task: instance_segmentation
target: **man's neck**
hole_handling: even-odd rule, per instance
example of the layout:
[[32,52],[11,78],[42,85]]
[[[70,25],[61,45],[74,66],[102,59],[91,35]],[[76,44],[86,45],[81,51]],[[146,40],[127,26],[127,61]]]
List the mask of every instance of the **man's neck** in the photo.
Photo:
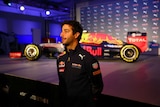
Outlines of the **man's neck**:
[[78,44],[78,42],[73,42],[73,43],[69,45],[65,48],[67,48],[67,52],[69,50],[75,50],[75,49]]

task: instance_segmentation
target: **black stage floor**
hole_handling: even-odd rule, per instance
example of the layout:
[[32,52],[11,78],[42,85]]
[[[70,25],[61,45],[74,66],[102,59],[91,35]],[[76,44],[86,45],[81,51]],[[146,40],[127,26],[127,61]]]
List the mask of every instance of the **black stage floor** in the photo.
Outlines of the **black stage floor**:
[[[113,106],[132,107],[149,107],[160,106],[160,56],[146,55],[141,55],[138,61],[134,63],[126,63],[121,60],[117,59],[111,59],[99,60],[101,68],[104,84],[104,89],[98,103],[97,107],[102,107],[102,105],[109,106]],[[43,56],[37,61],[28,61],[24,57],[17,59],[11,59],[7,56],[3,55],[0,55],[0,73],[5,74],[9,80],[11,84],[13,90],[12,95],[14,92],[18,92],[18,94],[12,96],[22,96],[20,97],[27,95],[23,93],[29,93],[33,92],[29,98],[36,101],[41,100],[38,102],[42,102],[48,104],[49,100],[47,99],[52,99],[52,105],[52,106],[56,107],[56,94],[58,84],[58,80],[56,68],[56,58],[48,58]],[[40,92],[34,96],[34,92]],[[45,93],[41,96],[40,93]],[[42,105],[41,105],[43,107],[47,107]]]

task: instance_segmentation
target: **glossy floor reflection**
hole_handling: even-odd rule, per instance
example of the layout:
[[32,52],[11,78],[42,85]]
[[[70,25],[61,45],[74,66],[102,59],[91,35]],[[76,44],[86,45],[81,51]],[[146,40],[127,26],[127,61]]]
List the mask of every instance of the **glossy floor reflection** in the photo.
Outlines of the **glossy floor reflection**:
[[[104,84],[104,88],[102,94],[104,95],[102,100],[101,101],[105,102],[106,99],[106,103],[107,105],[107,101],[112,102],[112,100],[114,105],[114,100],[112,99],[119,98],[123,100],[119,100],[119,104],[123,102],[124,101],[129,100],[153,105],[154,106],[160,106],[160,56],[141,55],[138,61],[134,63],[128,63],[124,62],[121,60],[117,59],[115,60],[111,59],[99,60],[101,68]],[[17,59],[11,59],[7,56],[0,56],[0,73],[4,73],[4,74],[22,78],[26,79],[39,81],[41,82],[48,83],[56,85],[58,85],[58,80],[56,68],[56,59],[43,57],[41,58],[37,61],[29,61],[25,59],[25,57]],[[139,105],[135,107],[146,107],[146,105],[144,106]],[[130,104],[132,105],[131,101]]]

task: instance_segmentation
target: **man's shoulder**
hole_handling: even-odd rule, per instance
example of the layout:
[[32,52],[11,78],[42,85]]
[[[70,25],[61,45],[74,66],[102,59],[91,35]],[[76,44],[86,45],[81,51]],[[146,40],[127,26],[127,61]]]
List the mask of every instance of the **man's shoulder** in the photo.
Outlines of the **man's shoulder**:
[[89,52],[86,50],[82,48],[80,52],[78,52],[84,54],[87,60],[96,60],[95,56],[94,56]]
[[82,48],[80,49],[82,50],[78,51],[89,56],[92,56],[92,54],[89,54],[91,53],[86,50]]

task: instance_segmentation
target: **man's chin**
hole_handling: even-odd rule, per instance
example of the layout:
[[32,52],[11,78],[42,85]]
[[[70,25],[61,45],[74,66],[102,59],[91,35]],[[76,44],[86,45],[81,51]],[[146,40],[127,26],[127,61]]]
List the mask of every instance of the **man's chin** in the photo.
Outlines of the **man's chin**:
[[62,45],[68,46],[70,44],[65,44],[65,43]]
[[66,46],[68,45],[68,44],[64,42],[61,43]]

